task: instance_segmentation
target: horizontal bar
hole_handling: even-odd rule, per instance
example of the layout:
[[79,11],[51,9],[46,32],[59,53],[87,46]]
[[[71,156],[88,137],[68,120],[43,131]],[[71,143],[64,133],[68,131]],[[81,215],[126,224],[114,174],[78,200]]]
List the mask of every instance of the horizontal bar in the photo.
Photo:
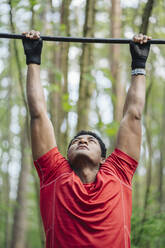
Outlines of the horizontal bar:
[[[92,38],[84,37],[80,38],[74,37],[64,37],[56,36],[58,37],[48,36],[41,36],[41,38],[45,41],[49,41],[66,42],[71,42],[88,43],[100,43],[109,44],[107,43],[116,44],[129,44],[131,40],[132,39],[124,39],[118,38],[120,39],[108,38]],[[23,35],[13,34],[4,33],[0,33],[0,38],[15,39],[22,39],[26,36]],[[152,44],[165,44],[165,40],[159,39],[153,39],[149,41],[151,45]]]

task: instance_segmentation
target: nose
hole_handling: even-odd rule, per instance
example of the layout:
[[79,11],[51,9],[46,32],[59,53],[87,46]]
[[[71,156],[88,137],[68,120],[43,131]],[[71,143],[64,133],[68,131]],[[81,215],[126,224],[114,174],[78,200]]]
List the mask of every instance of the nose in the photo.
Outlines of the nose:
[[88,144],[88,141],[85,139],[83,138],[79,140],[79,144]]

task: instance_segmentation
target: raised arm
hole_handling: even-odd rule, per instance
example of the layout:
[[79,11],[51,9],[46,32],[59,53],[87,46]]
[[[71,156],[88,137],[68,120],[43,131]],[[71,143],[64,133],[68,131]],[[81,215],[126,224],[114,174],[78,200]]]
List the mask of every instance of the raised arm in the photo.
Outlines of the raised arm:
[[142,113],[144,108],[145,100],[145,91],[146,85],[145,87],[146,82],[145,77],[145,65],[148,55],[150,46],[148,42],[146,42],[152,38],[143,35],[139,35],[134,37],[134,42],[131,42],[130,47],[132,58],[132,78],[130,87],[128,91],[124,107],[123,114],[123,118],[121,122],[117,137],[117,142],[116,147],[124,152],[133,158],[138,161],[140,156],[141,138],[141,121]]
[[46,104],[42,86],[40,80],[40,67],[42,44],[42,40],[39,39],[39,32],[32,31],[23,34],[27,37],[23,41],[24,48],[26,56],[26,62],[28,66],[27,77],[27,95],[28,103],[31,119],[31,135],[32,147],[33,159],[36,160],[52,148],[56,146],[54,131],[52,124],[48,117],[47,112]]

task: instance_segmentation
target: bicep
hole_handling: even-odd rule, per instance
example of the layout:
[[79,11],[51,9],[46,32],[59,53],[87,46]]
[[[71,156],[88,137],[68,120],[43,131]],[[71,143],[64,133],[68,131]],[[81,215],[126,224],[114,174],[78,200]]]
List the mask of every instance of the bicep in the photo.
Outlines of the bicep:
[[128,155],[130,156],[137,161],[138,161],[140,156],[141,138],[141,120],[132,115],[128,113],[123,117],[123,118],[120,125],[117,137],[117,141],[116,148],[117,148],[124,152]]
[[56,142],[55,138],[54,131],[52,124],[47,115],[48,114],[42,114],[42,115],[36,118],[32,118],[31,121],[31,135],[32,149],[33,159],[36,160],[47,152],[51,149],[56,146]]

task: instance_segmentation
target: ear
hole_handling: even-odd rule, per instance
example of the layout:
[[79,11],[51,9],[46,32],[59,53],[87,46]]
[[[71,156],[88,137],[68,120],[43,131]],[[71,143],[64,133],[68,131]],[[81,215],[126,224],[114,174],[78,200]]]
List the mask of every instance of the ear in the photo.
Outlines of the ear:
[[101,156],[100,165],[102,165],[104,163],[106,159],[102,157]]

